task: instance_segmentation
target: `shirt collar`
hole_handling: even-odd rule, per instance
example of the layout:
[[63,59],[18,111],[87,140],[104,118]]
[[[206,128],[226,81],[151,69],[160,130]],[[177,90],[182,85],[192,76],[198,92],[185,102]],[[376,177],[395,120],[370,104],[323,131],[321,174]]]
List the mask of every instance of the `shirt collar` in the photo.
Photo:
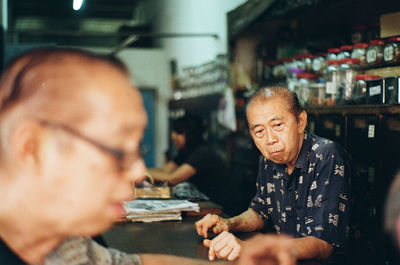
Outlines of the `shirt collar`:
[[300,169],[300,171],[304,172],[308,171],[309,161],[309,153],[312,143],[312,138],[308,132],[305,132],[304,138],[300,152],[296,162],[295,167],[296,168]]

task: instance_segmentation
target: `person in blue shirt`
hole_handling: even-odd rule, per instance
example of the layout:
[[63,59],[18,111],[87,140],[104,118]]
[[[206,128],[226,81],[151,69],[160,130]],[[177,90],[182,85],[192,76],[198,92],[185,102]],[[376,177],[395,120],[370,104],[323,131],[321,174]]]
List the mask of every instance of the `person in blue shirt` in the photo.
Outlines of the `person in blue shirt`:
[[199,235],[207,238],[210,230],[215,233],[221,233],[212,240],[205,239],[204,244],[209,247],[209,259],[224,258],[234,260],[240,255],[242,242],[231,233],[234,232],[247,232],[261,229],[270,222],[277,233],[291,236],[295,247],[295,252],[298,259],[325,259],[331,256],[335,248],[345,248],[349,231],[349,199],[348,180],[350,171],[347,165],[345,153],[342,147],[336,143],[306,132],[307,114],[300,106],[296,94],[284,87],[277,86],[261,88],[251,98],[247,106],[246,112],[250,133],[257,147],[265,158],[260,162],[256,185],[257,192],[251,202],[248,210],[237,216],[227,219],[214,215],[208,215],[196,223],[196,228]]

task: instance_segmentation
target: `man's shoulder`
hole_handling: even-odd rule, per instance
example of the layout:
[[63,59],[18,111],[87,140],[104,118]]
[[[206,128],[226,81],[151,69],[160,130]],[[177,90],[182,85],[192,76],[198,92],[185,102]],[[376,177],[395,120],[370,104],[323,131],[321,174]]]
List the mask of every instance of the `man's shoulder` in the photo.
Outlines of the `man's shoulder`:
[[343,155],[344,150],[342,146],[338,143],[329,139],[315,135],[316,134],[311,134],[307,135],[311,138],[311,152],[322,154],[330,154],[335,155],[333,154]]

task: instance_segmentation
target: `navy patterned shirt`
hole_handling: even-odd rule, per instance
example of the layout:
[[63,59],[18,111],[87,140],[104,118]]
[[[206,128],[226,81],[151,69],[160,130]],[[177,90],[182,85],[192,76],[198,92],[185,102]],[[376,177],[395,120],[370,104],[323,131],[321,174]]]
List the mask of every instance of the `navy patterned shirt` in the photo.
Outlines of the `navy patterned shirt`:
[[348,190],[348,182],[350,170],[348,170],[344,149],[338,143],[310,134],[306,133],[304,141],[292,174],[288,174],[286,165],[277,164],[265,158],[260,162],[256,185],[257,191],[249,206],[263,218],[265,225],[269,219],[277,233],[282,233],[297,237],[314,236],[327,242],[336,247],[344,248],[348,237],[350,214],[349,208],[350,200]]

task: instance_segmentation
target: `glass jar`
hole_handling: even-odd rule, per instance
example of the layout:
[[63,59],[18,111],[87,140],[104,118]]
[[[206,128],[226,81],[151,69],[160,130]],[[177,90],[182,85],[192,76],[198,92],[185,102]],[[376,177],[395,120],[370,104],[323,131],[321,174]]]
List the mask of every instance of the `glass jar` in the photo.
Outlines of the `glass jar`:
[[343,45],[342,47],[341,45],[340,51],[337,57],[337,59],[351,58],[351,54],[353,49],[353,46],[351,45]]
[[318,77],[316,74],[310,73],[299,73],[301,74],[297,74],[298,84],[299,84],[296,93],[298,97],[300,105],[303,106],[311,105],[311,98],[313,93],[312,90],[312,85],[314,82],[315,84]]
[[398,37],[393,37],[389,38],[388,42],[384,47],[383,51],[384,57],[383,55],[384,62],[385,64],[390,65],[396,65],[400,63],[400,36],[396,36]]
[[286,70],[285,68],[282,60],[278,60],[274,66],[272,70],[272,76],[275,78],[280,79],[285,77],[286,75]]
[[330,60],[337,60],[338,58],[337,59],[339,52],[340,54],[340,49],[338,48],[331,48],[329,49],[328,50],[328,51],[326,59],[327,61]]
[[269,61],[264,61],[263,66],[262,76],[262,80],[260,81],[264,82],[272,78],[273,76],[273,69],[277,62],[276,61],[268,60]]
[[366,31],[367,27],[363,25],[356,25],[358,26],[354,26],[352,35],[351,36],[351,40],[353,44],[360,43],[364,42],[366,38]]
[[368,67],[374,68],[375,67],[379,67],[383,65],[383,50],[385,42],[382,40],[372,40],[369,45],[366,52],[366,60]]
[[351,103],[352,99],[352,95],[355,84],[355,78],[360,72],[359,59],[346,58],[348,59],[343,59],[339,61],[340,66],[339,67],[339,84],[337,93],[336,98],[338,104],[344,104]]
[[366,43],[358,43],[353,46],[354,48],[351,55],[351,58],[358,59],[360,60],[360,68],[364,69],[367,68],[368,65],[366,61],[366,51],[369,45]]
[[323,105],[324,101],[325,93],[325,87],[326,87],[325,83],[323,79],[318,79],[315,83],[311,83],[310,85],[311,91],[311,95],[310,104],[313,105]]
[[293,68],[301,69],[305,70],[305,64],[304,60],[303,55],[296,55],[294,58],[293,64]]
[[313,59],[312,64],[312,69],[314,73],[321,77],[323,76],[326,68],[326,53],[317,53]]
[[289,77],[290,75],[289,69],[293,68],[293,64],[294,58],[290,57],[288,58],[286,58],[282,60],[283,62],[284,67],[286,72],[286,76]]
[[339,61],[337,60],[328,60],[327,63],[327,69],[325,75],[325,94],[326,95],[322,96],[323,100],[322,104],[330,106],[332,105],[336,105],[336,94],[338,89],[339,79]]
[[312,72],[312,64],[314,56],[315,55],[309,54],[304,54],[303,56],[302,54],[302,58],[304,63],[304,70],[307,72]]
[[298,74],[304,73],[304,71],[303,69],[295,68],[291,68],[290,67],[289,72],[287,79],[287,85],[289,90],[293,92],[294,92],[298,91],[299,81],[297,77]]
[[367,43],[369,41],[376,40],[380,38],[380,23],[378,22],[376,22],[369,25],[366,30],[366,39]]
[[364,75],[358,75],[355,77],[356,81],[353,94],[352,97],[354,103],[357,104],[364,104],[366,103],[367,89],[366,85],[368,80],[372,80],[381,78],[380,76],[374,75],[366,75],[362,74]]

